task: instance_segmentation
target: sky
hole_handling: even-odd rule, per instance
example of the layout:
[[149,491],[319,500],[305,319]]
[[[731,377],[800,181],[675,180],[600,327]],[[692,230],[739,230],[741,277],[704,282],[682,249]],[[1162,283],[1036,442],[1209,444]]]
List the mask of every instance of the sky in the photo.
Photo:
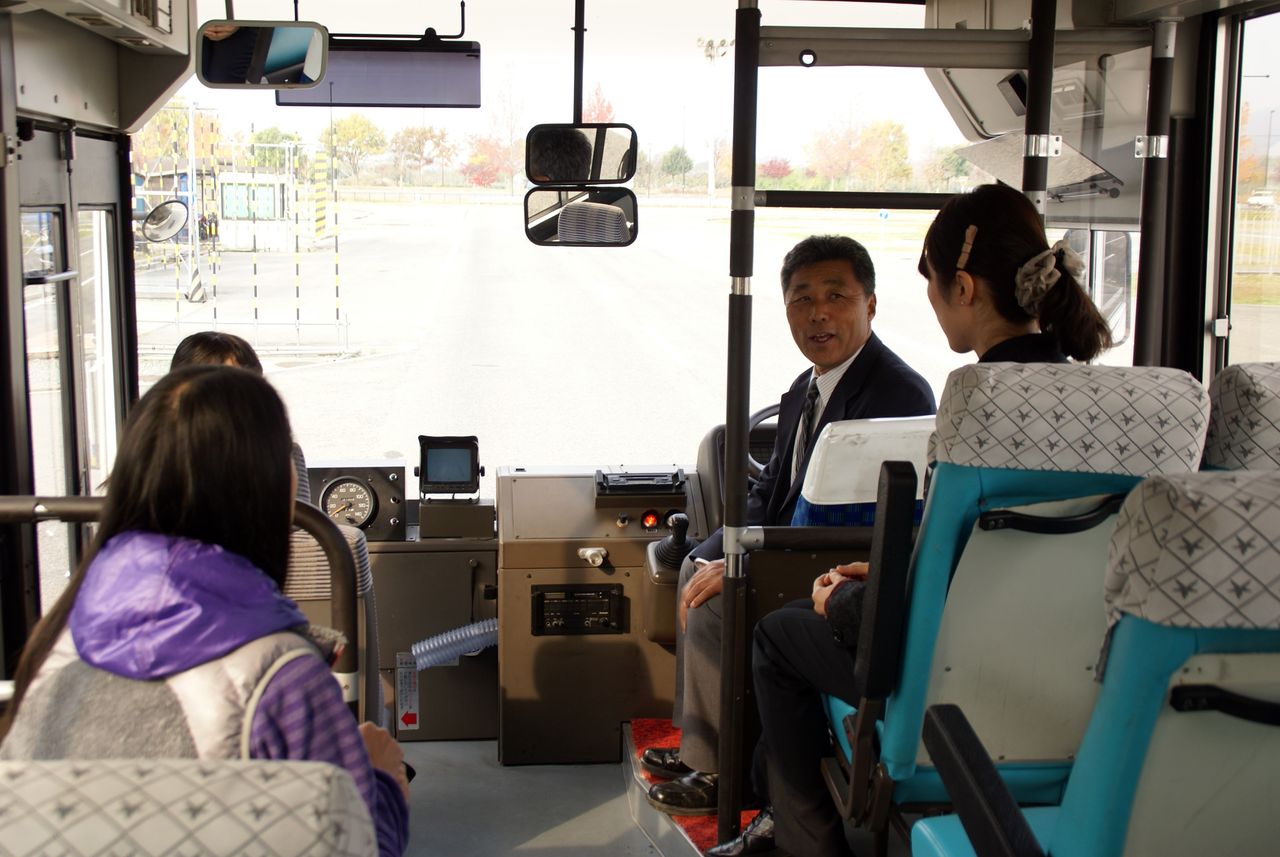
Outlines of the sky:
[[[696,161],[704,159],[714,138],[729,139],[732,125],[732,52],[711,62],[698,40],[732,40],[736,5],[732,0],[648,0],[643,6],[611,0],[587,2],[584,71],[585,98],[599,85],[615,109],[615,120],[635,126],[644,152],[662,152],[683,144]],[[466,5],[466,39],[480,42],[482,54],[482,107],[478,109],[333,109],[334,118],[362,111],[387,131],[420,124],[444,126],[455,140],[512,126],[523,130],[540,122],[572,121],[573,0],[472,0]],[[964,142],[921,71],[917,69],[763,69],[760,75],[757,161],[781,156],[795,163],[805,160],[805,147],[822,129],[890,117],[907,125],[915,157],[939,146]],[[381,0],[360,3],[302,0],[299,18],[321,22],[334,34],[353,32],[417,33],[430,26],[447,35],[459,31],[459,7],[453,2],[410,3]],[[320,107],[276,108],[271,91],[213,90],[192,79],[181,93],[201,107],[220,108],[225,130],[246,132],[274,125],[314,140],[329,122],[329,109]],[[919,26],[924,7],[856,4],[775,2],[760,3],[765,25]],[[239,19],[292,19],[293,3],[238,0],[234,8]],[[225,17],[224,3],[200,0],[200,21]]]
[[1251,138],[1254,151],[1260,155],[1268,148],[1272,149],[1272,163],[1280,154],[1280,124],[1275,121],[1275,114],[1280,111],[1280,57],[1274,48],[1280,41],[1280,13],[1249,20],[1246,24],[1242,60],[1241,101],[1249,106],[1248,121],[1241,127],[1241,133]]

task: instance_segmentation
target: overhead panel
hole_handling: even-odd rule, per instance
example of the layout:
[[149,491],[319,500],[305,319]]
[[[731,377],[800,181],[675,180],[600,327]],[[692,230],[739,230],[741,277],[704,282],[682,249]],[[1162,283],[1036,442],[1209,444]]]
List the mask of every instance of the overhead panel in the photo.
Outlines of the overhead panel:
[[190,77],[194,63],[189,55],[190,34],[186,3],[181,0],[162,0],[174,3],[173,8],[127,3],[127,7],[99,0],[34,0],[9,9],[15,36],[14,60],[19,112],[114,130],[134,131]]
[[[1144,133],[1152,31],[1147,27],[1077,27],[1073,21],[1103,24],[1106,18],[1093,2],[1058,3],[1050,131],[1057,154],[1050,159],[1046,217],[1051,224],[1136,225],[1139,217],[1142,160],[1135,156],[1135,140]],[[1021,187],[1026,122],[1027,60],[1025,53],[1018,59],[1005,53],[952,63],[927,62],[926,74],[960,130],[974,145],[958,152],[975,166],[1003,182]],[[1030,23],[1031,0],[929,0],[925,20],[940,35],[975,38],[974,27],[1027,27]],[[989,32],[1020,32],[1003,29]]]
[[114,42],[144,53],[185,54],[188,50],[189,40],[188,5],[186,0],[26,0],[21,7],[40,9]]

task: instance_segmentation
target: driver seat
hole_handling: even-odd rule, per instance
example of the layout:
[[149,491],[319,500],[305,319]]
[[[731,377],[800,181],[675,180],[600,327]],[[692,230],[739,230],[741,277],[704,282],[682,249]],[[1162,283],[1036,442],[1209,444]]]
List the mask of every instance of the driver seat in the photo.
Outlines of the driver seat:
[[[708,532],[716,530],[723,525],[726,428],[723,423],[712,428],[704,437],[699,446],[696,462],[696,468],[702,490]],[[776,435],[776,423],[765,424],[779,413],[779,403],[774,403],[752,414],[749,420],[749,431],[748,448],[753,461],[749,484],[758,475],[761,456],[766,460],[771,453]]]

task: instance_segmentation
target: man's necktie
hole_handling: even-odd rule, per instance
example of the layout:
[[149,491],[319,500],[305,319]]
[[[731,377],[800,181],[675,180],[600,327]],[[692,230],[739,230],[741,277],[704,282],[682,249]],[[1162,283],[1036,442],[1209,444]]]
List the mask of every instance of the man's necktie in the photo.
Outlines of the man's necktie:
[[819,395],[816,379],[812,379],[810,383],[797,431],[793,453],[792,472],[792,482],[797,477],[814,425]]

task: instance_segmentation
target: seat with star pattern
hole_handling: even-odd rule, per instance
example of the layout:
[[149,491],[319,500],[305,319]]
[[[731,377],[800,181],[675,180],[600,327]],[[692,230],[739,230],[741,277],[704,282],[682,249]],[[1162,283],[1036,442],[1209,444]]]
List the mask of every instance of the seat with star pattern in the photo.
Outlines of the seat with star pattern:
[[1204,461],[1205,469],[1280,469],[1280,363],[1242,363],[1228,366],[1214,377],[1209,389],[1211,412]]
[[915,857],[969,857],[989,854],[1066,857],[1196,857],[1207,854],[1258,855],[1274,853],[1280,834],[1280,814],[1274,812],[1276,773],[1280,758],[1280,497],[1280,471],[1258,469],[1154,477],[1143,482],[1124,502],[1113,535],[1103,593],[1107,620],[1101,689],[1060,806],[1020,810],[1004,795],[960,709],[942,705],[927,714],[926,739],[961,815],[919,821],[911,832]]
[[137,759],[129,760],[29,760],[0,762],[0,854],[10,857],[57,855],[88,857],[129,854],[135,857],[167,857],[178,854],[221,855],[270,855],[286,857],[375,857],[379,851],[369,812],[348,771],[324,762],[178,759]]
[[1200,467],[1209,410],[1207,392],[1195,378],[1181,370],[1060,364],[979,363],[951,372],[940,403],[929,453],[933,469],[921,525],[907,568],[882,568],[877,605],[864,608],[864,626],[871,609],[900,612],[894,644],[867,647],[893,662],[881,696],[864,694],[856,710],[835,699],[826,701],[843,759],[823,762],[828,784],[842,812],[883,837],[890,821],[905,808],[948,804],[947,794],[920,741],[926,707],[943,702],[961,704],[1018,802],[1057,804],[1097,694],[1092,671],[1105,621],[1096,601],[1106,567],[1107,547],[1120,503],[1133,487],[1153,474],[1194,472]]

